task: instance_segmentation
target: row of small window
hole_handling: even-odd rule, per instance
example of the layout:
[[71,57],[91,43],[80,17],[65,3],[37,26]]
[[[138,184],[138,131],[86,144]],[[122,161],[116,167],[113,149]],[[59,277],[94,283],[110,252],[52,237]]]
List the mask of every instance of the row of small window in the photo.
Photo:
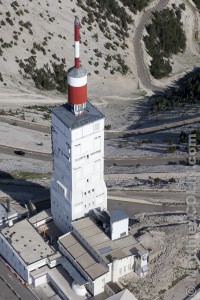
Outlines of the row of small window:
[[[120,268],[119,271],[119,276],[122,276],[122,268]],[[128,267],[128,271],[131,271],[131,264],[129,264]],[[126,271],[126,266],[124,266],[123,272],[125,275]]]
[[84,195],[90,194],[92,192],[93,193],[94,193],[94,189],[91,190],[93,191],[88,190],[90,191],[84,192]]
[[90,156],[96,155],[101,153],[100,149],[99,151],[94,152],[89,155],[85,155],[77,159],[75,159],[75,162],[79,162],[87,158],[88,160]]
[[85,208],[87,208],[95,204],[94,200],[91,205],[91,203],[90,203],[87,205],[85,205]]

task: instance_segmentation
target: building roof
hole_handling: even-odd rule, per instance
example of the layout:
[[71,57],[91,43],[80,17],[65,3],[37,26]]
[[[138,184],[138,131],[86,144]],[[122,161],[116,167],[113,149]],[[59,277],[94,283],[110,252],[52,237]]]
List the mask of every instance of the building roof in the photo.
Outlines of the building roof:
[[52,109],[52,113],[56,115],[61,122],[65,124],[68,128],[74,129],[80,127],[89,123],[94,122],[103,118],[104,118],[103,114],[99,111],[88,101],[86,103],[86,109],[83,114],[79,116],[75,116],[73,112],[71,110],[71,105],[67,103],[60,106],[58,106]]
[[37,226],[37,222],[38,222],[42,221],[46,219],[48,220],[53,218],[52,217],[51,214],[50,209],[45,209],[47,210],[44,210],[38,213],[30,218],[29,217],[29,222],[32,224],[36,224]]
[[98,226],[95,219],[91,217],[86,218],[82,219],[72,222],[73,227],[76,234],[76,230],[80,236],[81,235],[86,242],[90,247],[94,248],[97,253],[105,262],[107,264],[113,261],[113,259],[121,259],[127,257],[131,255],[136,255],[139,251],[143,251],[147,252],[132,235],[129,235],[119,239],[115,240],[111,240],[109,236]]
[[41,260],[48,256],[53,254],[55,253],[51,248],[43,239],[33,226],[28,220],[24,220],[15,224],[11,227],[7,227],[1,230],[1,233],[4,237],[27,265],[29,265],[33,263]]
[[137,298],[127,289],[124,290],[106,299],[109,300],[137,300]]
[[73,232],[66,234],[59,238],[60,243],[70,255],[84,270],[90,277],[93,280],[108,272],[108,270],[98,262],[98,260],[90,253],[88,251],[84,245],[80,242],[74,234]]
[[[108,268],[105,267],[101,261],[103,260],[107,265],[115,259],[122,259],[129,256],[138,254],[138,252],[147,252],[131,234],[127,236],[116,240],[111,240],[109,236],[97,225],[95,218],[91,217],[87,217],[82,219],[72,222],[73,232],[68,233],[60,237],[59,240],[60,245],[64,248],[75,262],[80,265],[83,270],[94,280],[99,277],[108,272]],[[96,258],[90,249],[93,249],[100,258],[99,260]],[[81,235],[82,239],[78,237]]]
[[72,277],[76,284],[83,285],[84,285],[89,282],[88,281],[88,280],[83,277],[82,275],[72,263],[66,258],[65,259],[62,263],[63,268],[68,272],[71,277]]
[[116,222],[124,219],[128,219],[129,218],[127,214],[123,211],[119,210],[114,210],[110,212],[111,216],[111,220],[112,222]]
[[161,247],[157,244],[156,243],[152,237],[148,232],[147,232],[138,237],[138,240],[143,247],[148,250],[149,258],[150,261],[156,257],[160,252],[161,254]]

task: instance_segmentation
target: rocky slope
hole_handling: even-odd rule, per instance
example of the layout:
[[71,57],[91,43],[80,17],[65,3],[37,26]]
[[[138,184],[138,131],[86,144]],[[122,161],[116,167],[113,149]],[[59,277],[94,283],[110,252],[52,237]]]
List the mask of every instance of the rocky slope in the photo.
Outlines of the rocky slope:
[[[114,0],[108,1],[84,0],[47,0],[43,1],[23,0],[12,1],[8,0],[0,0],[0,93],[44,93],[50,96],[55,95],[54,88],[60,91],[64,91],[63,75],[67,69],[73,65],[73,22],[75,14],[79,17],[82,25],[81,34],[81,58],[83,66],[88,69],[89,93],[91,99],[102,96],[114,96],[131,97],[135,94],[139,96],[141,92],[138,88],[138,81],[133,48],[133,35],[139,20],[146,8],[141,11],[142,7],[137,8],[137,1]],[[189,15],[184,17],[192,20],[187,22],[188,39],[192,40],[191,35],[195,24],[191,18],[192,9],[185,8]],[[144,5],[154,6],[159,0],[152,1],[139,1]],[[49,92],[36,89],[35,82],[38,87],[47,88]],[[177,65],[175,56],[174,66],[180,65],[179,58]],[[198,24],[196,23],[197,30],[196,37],[198,37]],[[172,72],[177,73],[178,66]],[[170,0],[170,5],[175,1]],[[191,61],[188,66],[191,67]],[[195,18],[199,17],[195,14]]]

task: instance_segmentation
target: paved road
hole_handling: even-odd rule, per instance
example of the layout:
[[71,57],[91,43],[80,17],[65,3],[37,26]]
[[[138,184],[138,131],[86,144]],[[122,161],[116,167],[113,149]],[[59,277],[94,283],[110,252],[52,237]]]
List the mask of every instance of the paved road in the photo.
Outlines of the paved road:
[[[186,194],[183,190],[183,192],[169,191],[158,191],[160,190],[154,191],[130,191],[120,190],[122,191],[114,190],[109,190],[108,192],[108,196],[110,200],[111,198],[111,196],[116,197],[121,197],[122,199],[123,200],[127,198],[130,199],[137,199],[137,201],[144,200],[151,201],[158,200],[162,200],[162,203],[164,200],[168,201],[168,204],[171,200],[171,202],[175,201],[184,203],[185,202]],[[200,196],[198,195],[196,195],[196,199],[199,204],[200,202]]]
[[184,120],[178,121],[162,124],[163,125],[152,126],[145,128],[131,130],[127,130],[121,131],[113,130],[105,131],[106,139],[110,139],[114,138],[123,137],[124,135],[128,135],[127,137],[131,137],[129,135],[132,135],[137,134],[135,135],[142,134],[151,133],[165,130],[191,124],[200,122],[200,116],[196,116],[198,117],[190,118],[185,118]]
[[40,132],[47,133],[47,134],[50,133],[50,128],[49,126],[45,126],[33,123],[26,121],[21,120],[17,120],[13,118],[4,116],[0,116],[0,122],[2,122],[15,126],[17,126],[28,129]]
[[[115,138],[122,137],[125,135],[132,135],[136,134],[136,135],[140,134],[151,133],[160,131],[181,126],[195,123],[200,122],[200,116],[195,116],[197,117],[190,118],[186,118],[182,120],[178,121],[171,122],[160,125],[152,126],[145,128],[130,130],[113,130],[105,131],[105,139],[111,139]],[[24,121],[17,120],[16,122],[17,126],[24,128],[29,129],[40,132],[50,134],[50,127],[32,123]],[[13,125],[13,120],[8,117],[2,116],[0,116],[0,122],[2,122]]]
[[136,214],[141,213],[145,213],[164,212],[185,212],[186,208],[185,206],[162,206],[149,204],[133,203],[123,201],[115,200],[111,200],[109,201],[108,202],[108,210],[111,211],[117,209],[121,209],[127,213],[129,217],[129,218],[133,218],[135,215]]
[[[31,291],[18,280],[15,275],[10,272],[6,267],[0,259],[0,275],[2,279],[3,277],[4,282],[8,287],[8,285],[13,289],[15,294],[18,295],[18,299],[27,300],[34,300],[39,299],[34,295],[33,295]],[[9,298],[4,298],[7,299],[11,299]],[[1,297],[0,299],[2,299]],[[15,299],[14,297],[13,299]]]
[[29,158],[37,160],[47,161],[51,161],[51,159],[52,159],[50,154],[46,154],[39,152],[33,151],[29,151],[25,149],[21,148],[19,149],[22,150],[25,152],[25,156],[21,156],[14,154],[14,150],[18,148],[13,147],[9,147],[0,145],[0,153],[6,154],[8,155],[15,156],[17,158],[21,158],[21,159],[25,158]]
[[147,23],[151,16],[152,12],[158,10],[162,10],[164,6],[168,3],[168,0],[160,0],[160,1],[156,6],[151,9],[148,10],[142,17],[135,31],[134,39],[133,44],[134,42],[134,51],[136,60],[138,76],[142,84],[147,88],[154,91],[163,91],[163,88],[156,86],[152,84],[149,76],[148,71],[144,63],[143,56],[142,48],[141,45],[142,33],[144,29],[145,24]]
[[[170,155],[152,156],[136,157],[114,158],[116,157],[110,158],[105,158],[104,161],[105,167],[109,167],[114,165],[117,166],[121,167],[126,166],[135,166],[139,165],[143,166],[160,165],[166,165],[170,163],[179,163],[179,161],[185,161],[188,157],[188,153],[183,153],[185,154],[173,155],[175,154],[168,156]],[[25,156],[21,156],[17,155],[14,154],[14,150],[15,148],[10,147],[0,146],[0,153],[2,153],[13,156],[21,160],[23,160],[23,158],[27,158],[44,161],[51,161],[52,159],[51,154],[46,154],[38,152],[30,151],[21,148],[21,150],[25,151]],[[194,156],[199,157],[200,157],[200,153],[198,153]]]

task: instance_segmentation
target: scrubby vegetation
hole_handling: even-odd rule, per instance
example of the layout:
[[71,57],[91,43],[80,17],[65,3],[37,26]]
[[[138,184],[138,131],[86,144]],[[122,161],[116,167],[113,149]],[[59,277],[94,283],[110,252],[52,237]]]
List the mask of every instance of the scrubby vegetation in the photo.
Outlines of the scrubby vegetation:
[[177,54],[184,51],[186,46],[186,37],[184,32],[182,28],[181,17],[181,7],[177,8],[175,4],[173,9],[166,8],[160,12],[154,12],[153,15],[152,22],[146,26],[147,34],[144,38],[145,45],[147,50],[149,54],[152,58],[150,69],[151,74],[157,79],[161,78],[168,75],[171,72],[172,68],[170,64],[170,58],[172,54]]
[[151,112],[156,113],[164,111],[170,111],[176,108],[184,108],[191,109],[195,108],[198,113],[199,109],[200,99],[199,97],[200,93],[200,68],[198,67],[193,70],[185,75],[177,81],[175,86],[170,88],[166,90],[162,93],[158,95],[153,96],[151,99]]
[[136,14],[138,12],[136,11],[141,11],[143,9],[148,5],[149,1],[150,0],[139,0],[141,1],[135,0],[120,0],[123,4],[123,5],[128,7],[132,12]]
[[36,57],[31,55],[28,59],[24,59],[24,61],[20,60],[17,60],[21,69],[23,69],[25,73],[24,77],[28,75],[31,76],[27,78],[32,78],[34,82],[36,87],[39,89],[52,90],[56,89],[62,93],[65,93],[67,88],[66,77],[65,65],[62,63],[60,64],[52,63],[50,67],[47,63],[42,67],[44,68],[36,68]]
[[[128,47],[125,39],[129,37],[129,33],[133,20],[131,16],[123,6],[128,6],[131,11],[139,9],[138,5],[135,3],[138,1],[121,1],[121,3],[116,0],[107,1],[103,0],[98,1],[94,0],[77,0],[77,5],[87,12],[87,16],[83,16],[81,23],[83,25],[88,25],[87,29],[92,32],[92,38],[98,43],[99,39],[98,35],[95,31],[93,34],[93,30],[97,24],[99,28],[105,37],[106,39],[104,45],[106,51],[111,53],[118,52],[116,55],[112,55],[102,54],[98,49],[94,49],[95,54],[97,58],[103,58],[107,61],[104,65],[104,69],[109,71],[112,75],[118,72],[124,75],[131,73],[129,68],[126,64],[121,54],[119,54],[118,48],[124,50]],[[110,56],[112,61],[116,63],[110,65],[107,59],[108,56]],[[88,44],[87,40],[83,41],[83,45],[87,46]],[[92,59],[87,62],[92,66]],[[143,5],[149,1],[142,1]],[[97,70],[93,71],[97,74]],[[85,34],[84,30],[82,34]],[[114,39],[117,37],[117,40]]]
[[[103,0],[95,1],[97,0],[87,0],[85,1],[81,0],[77,0],[77,5],[87,12],[87,18],[85,15],[82,19],[80,23],[89,25],[88,30],[92,31],[93,27],[91,25],[97,21],[99,28],[104,35],[109,41],[110,47],[114,47],[116,50],[116,44],[114,44],[114,37],[108,25],[108,21],[114,25],[110,26],[121,43],[119,46],[124,48],[125,38],[129,36],[129,27],[133,22],[131,15],[127,13],[126,9],[122,6],[120,6],[118,1],[114,0],[107,1]],[[94,33],[93,37],[97,40],[98,38]]]

